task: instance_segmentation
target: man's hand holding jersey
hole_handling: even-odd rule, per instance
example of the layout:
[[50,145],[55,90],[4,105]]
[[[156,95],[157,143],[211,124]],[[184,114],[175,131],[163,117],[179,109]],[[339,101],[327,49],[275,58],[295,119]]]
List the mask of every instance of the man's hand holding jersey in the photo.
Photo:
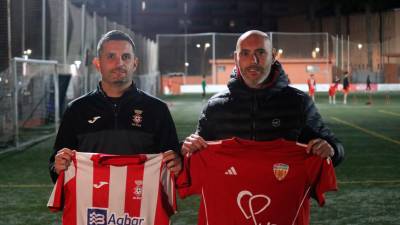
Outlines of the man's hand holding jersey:
[[70,164],[75,151],[68,148],[64,148],[60,150],[59,150],[56,155],[55,157],[54,168],[56,173],[59,174],[60,174],[61,171],[66,170],[69,166]]
[[318,138],[317,139],[313,139],[309,141],[306,149],[307,153],[309,153],[320,156],[322,158],[326,158],[335,156],[334,155],[334,150],[332,146],[325,140]]
[[181,154],[184,155],[189,155],[196,151],[203,149],[207,147],[207,144],[205,140],[200,136],[196,134],[191,134],[190,136],[186,137],[181,149]]
[[170,171],[174,173],[175,176],[177,176],[182,169],[182,159],[176,152],[172,150],[169,150],[163,153],[163,162],[165,162],[167,167]]

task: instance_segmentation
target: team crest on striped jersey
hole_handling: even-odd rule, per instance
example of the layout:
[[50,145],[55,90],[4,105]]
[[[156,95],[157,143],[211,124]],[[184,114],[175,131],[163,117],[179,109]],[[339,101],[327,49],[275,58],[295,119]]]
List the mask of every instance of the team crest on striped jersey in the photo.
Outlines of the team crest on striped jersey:
[[143,116],[142,115],[143,111],[141,110],[134,110],[134,115],[132,117],[132,125],[137,127],[141,127],[141,124],[143,120]]
[[136,199],[140,199],[142,198],[143,182],[142,180],[136,180],[134,181],[136,185],[134,188],[134,195],[136,195],[132,198]]
[[286,176],[289,170],[289,166],[287,164],[279,163],[275,163],[273,166],[273,171],[276,178],[276,179],[280,181],[283,180]]

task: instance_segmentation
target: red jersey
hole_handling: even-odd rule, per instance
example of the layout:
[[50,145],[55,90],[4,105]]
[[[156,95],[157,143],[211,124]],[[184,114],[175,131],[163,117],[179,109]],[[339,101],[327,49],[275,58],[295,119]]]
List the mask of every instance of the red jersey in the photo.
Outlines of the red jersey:
[[303,225],[309,223],[310,196],[315,198],[321,207],[325,204],[324,192],[337,190],[334,168],[330,159],[323,159],[318,156],[307,154],[304,147],[299,146],[292,142],[281,140],[266,142],[256,142],[235,138],[208,145],[206,149],[195,153],[191,156],[185,158],[185,171],[178,177],[178,193],[183,197],[196,194],[201,196],[201,202],[199,213],[198,224],[219,225],[231,225],[235,224],[248,225]]
[[336,93],[338,87],[338,83],[334,83],[330,85],[329,90],[329,96],[334,96]]
[[309,78],[307,81],[308,86],[309,90],[310,93],[314,93],[316,88],[316,82],[314,78]]
[[124,156],[76,152],[68,169],[60,174],[55,185],[47,206],[53,211],[63,210],[63,225],[117,225],[121,224],[150,225],[165,225],[169,224],[169,217],[176,211],[176,205],[175,192],[173,178],[162,161],[162,154],[149,154]]

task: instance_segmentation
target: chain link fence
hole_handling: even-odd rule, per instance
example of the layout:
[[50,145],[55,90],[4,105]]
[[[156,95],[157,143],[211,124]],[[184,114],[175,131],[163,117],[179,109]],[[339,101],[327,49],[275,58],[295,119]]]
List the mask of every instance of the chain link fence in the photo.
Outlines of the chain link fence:
[[352,83],[366,83],[368,78],[373,83],[400,83],[400,54],[392,54],[392,52],[400,42],[400,38],[391,38],[379,43],[356,42],[351,40],[350,37],[336,36],[331,36],[332,50],[333,73],[340,78],[345,71],[349,71]]
[[20,58],[14,58],[10,72],[11,76],[1,79],[0,86],[0,100],[1,104],[0,129],[0,150],[8,151],[15,149],[19,149],[25,146],[42,140],[53,135],[57,131],[60,113],[60,102],[63,98],[59,91],[66,85],[58,81],[57,61],[39,60],[32,60]]
[[[189,83],[187,81],[194,77],[204,76],[209,78],[211,84],[224,84],[227,80],[234,65],[234,54],[237,40],[241,34],[237,33],[230,34],[222,33],[205,33],[201,34],[192,34],[180,35],[170,34],[157,36],[157,41],[159,48],[159,69],[162,76],[174,76],[179,75],[183,77],[183,84]],[[294,33],[268,32],[273,46],[277,52],[278,58],[283,59],[296,59],[300,61],[308,59],[318,60],[325,64],[324,71],[327,71],[326,66],[329,62],[329,42],[327,33]]]
[[[103,34],[111,30],[116,29],[126,32],[132,37],[137,47],[135,53],[140,62],[134,78],[136,83],[139,88],[155,96],[158,92],[159,80],[159,73],[157,69],[157,43],[139,34],[135,33],[123,26],[87,10],[85,5],[77,6],[66,0],[44,0],[40,1],[18,0],[11,0],[9,4],[10,12],[6,17],[10,22],[10,27],[5,23],[0,23],[0,30],[10,34],[7,40],[14,60],[8,59],[10,63],[2,63],[0,69],[0,153],[19,148],[56,133],[56,116],[61,116],[66,104],[70,101],[96,88],[101,77],[92,64],[92,60],[96,55],[97,42]],[[55,87],[59,88],[59,94],[55,94]],[[0,9],[7,9],[7,5],[2,5]],[[57,78],[55,84],[52,76]]]

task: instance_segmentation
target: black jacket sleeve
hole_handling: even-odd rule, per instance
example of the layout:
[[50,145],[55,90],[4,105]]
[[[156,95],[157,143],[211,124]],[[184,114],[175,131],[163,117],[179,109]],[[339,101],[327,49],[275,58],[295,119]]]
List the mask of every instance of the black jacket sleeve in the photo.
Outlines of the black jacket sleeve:
[[299,137],[299,141],[304,143],[308,143],[311,139],[320,138],[326,140],[334,149],[335,154],[332,159],[334,167],[338,165],[343,161],[344,157],[344,148],[341,142],[337,139],[332,131],[326,126],[313,101],[307,96],[305,96],[304,101],[305,108],[304,112],[305,116],[305,122],[306,126],[302,129]]
[[162,115],[165,115],[161,119],[161,124],[160,128],[161,128],[158,133],[158,138],[160,142],[160,149],[163,153],[164,152],[168,150],[173,150],[179,155],[180,155],[179,150],[179,143],[177,135],[177,133],[173,119],[169,110],[167,106],[165,104],[164,106]]
[[212,130],[211,125],[209,121],[210,120],[208,111],[210,102],[210,99],[208,102],[203,108],[200,114],[197,126],[196,131],[195,133],[202,137],[205,140],[214,140],[214,136],[212,134]]
[[72,149],[72,150],[77,148],[78,140],[77,142],[76,132],[74,132],[73,127],[74,122],[72,116],[71,108],[69,107],[68,107],[64,114],[57,134],[55,143],[53,147],[53,152],[49,160],[49,170],[52,181],[55,183],[59,175],[55,172],[54,167],[55,156],[60,149],[64,148],[68,148]]

